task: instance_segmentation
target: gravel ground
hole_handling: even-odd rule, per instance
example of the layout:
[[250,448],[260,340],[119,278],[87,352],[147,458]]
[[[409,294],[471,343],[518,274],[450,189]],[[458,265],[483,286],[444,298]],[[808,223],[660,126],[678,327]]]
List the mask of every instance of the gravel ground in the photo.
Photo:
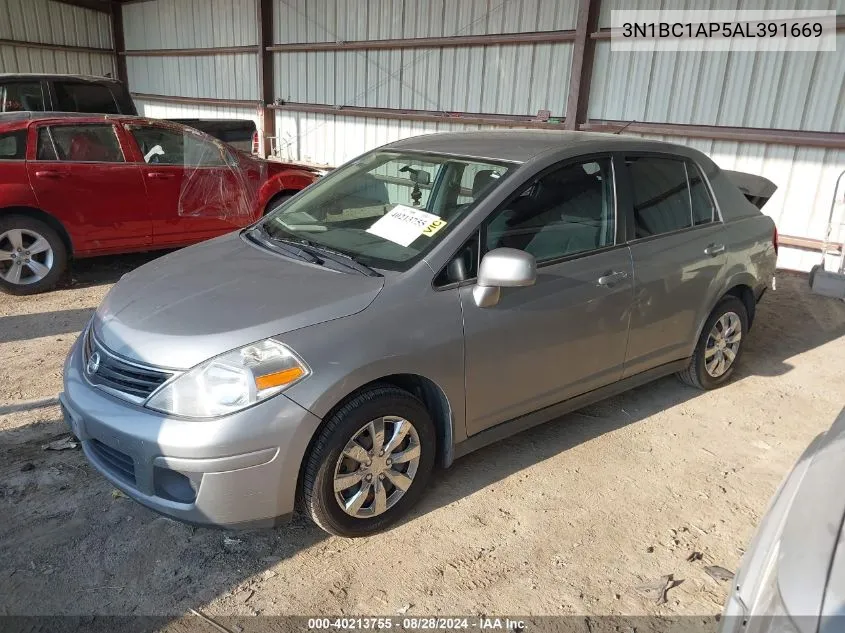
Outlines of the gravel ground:
[[[474,453],[434,477],[433,485],[409,520],[386,533],[359,541],[329,537],[302,518],[276,530],[232,533],[186,526],[156,515],[118,494],[85,461],[79,450],[45,451],[42,446],[65,435],[55,397],[61,387],[61,365],[70,345],[112,283],[124,272],[154,257],[146,255],[80,262],[68,286],[38,297],[0,299],[0,614],[156,614],[173,618],[196,608],[212,618],[260,614],[527,614],[712,615],[720,613],[728,585],[705,574],[707,564],[734,570],[776,486],[809,441],[831,424],[843,405],[841,386],[845,368],[845,303],[810,295],[803,276],[781,272],[778,290],[764,297],[734,382],[719,390],[703,394],[668,377]],[[671,573],[674,583],[660,606],[641,587]]]

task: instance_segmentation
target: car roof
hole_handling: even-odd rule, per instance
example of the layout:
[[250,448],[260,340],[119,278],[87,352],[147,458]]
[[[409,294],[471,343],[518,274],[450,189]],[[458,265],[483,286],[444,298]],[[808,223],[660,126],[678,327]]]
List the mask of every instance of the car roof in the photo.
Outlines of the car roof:
[[52,73],[0,73],[0,83],[11,80],[15,81],[28,80],[67,80],[83,82],[101,83],[105,82],[112,83],[120,83],[118,79],[102,76]]
[[574,148],[580,154],[613,151],[659,151],[685,155],[691,154],[689,148],[661,141],[648,140],[636,137],[593,132],[527,129],[509,129],[505,130],[430,134],[403,139],[386,145],[382,149],[425,152],[521,163],[526,162],[539,156],[558,153],[571,155]]

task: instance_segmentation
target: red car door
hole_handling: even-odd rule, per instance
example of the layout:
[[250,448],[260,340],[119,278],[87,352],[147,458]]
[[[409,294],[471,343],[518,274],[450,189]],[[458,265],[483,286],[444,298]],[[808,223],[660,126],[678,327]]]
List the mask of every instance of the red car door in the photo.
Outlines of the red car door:
[[251,201],[243,181],[245,177],[239,167],[230,164],[227,150],[209,137],[182,126],[141,123],[133,123],[125,127],[137,145],[149,199],[154,245],[163,247],[188,244],[217,236],[248,224],[251,218]]
[[30,154],[27,170],[39,207],[60,220],[68,230],[77,254],[91,254],[140,249],[152,245],[151,225],[144,182],[139,165],[127,161],[114,126],[110,123],[83,123],[70,121],[66,122],[46,122],[35,127],[29,141],[35,140],[34,156]]

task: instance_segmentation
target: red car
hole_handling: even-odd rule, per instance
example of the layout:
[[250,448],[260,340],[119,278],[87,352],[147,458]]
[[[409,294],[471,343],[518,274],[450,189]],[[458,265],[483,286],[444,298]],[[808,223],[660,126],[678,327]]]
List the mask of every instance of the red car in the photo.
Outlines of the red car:
[[0,289],[11,294],[33,294],[49,288],[58,281],[71,258],[178,247],[205,240],[247,225],[320,177],[310,168],[267,161],[243,153],[211,137],[180,124],[131,116],[16,113],[0,115]]

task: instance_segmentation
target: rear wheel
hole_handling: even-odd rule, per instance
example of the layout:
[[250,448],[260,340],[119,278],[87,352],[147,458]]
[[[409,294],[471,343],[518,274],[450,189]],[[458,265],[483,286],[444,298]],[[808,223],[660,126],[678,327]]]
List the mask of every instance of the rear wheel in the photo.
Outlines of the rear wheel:
[[708,390],[720,386],[729,380],[742,352],[744,340],[748,330],[748,322],[747,311],[743,302],[734,296],[724,298],[715,308],[706,322],[688,367],[677,375],[683,382],[700,389]]
[[44,222],[28,216],[9,215],[0,218],[0,289],[7,293],[17,295],[31,295],[48,290],[58,282],[67,265],[67,250],[63,241],[56,231]]
[[303,481],[303,495],[305,508],[315,523],[331,534],[348,537],[365,536],[384,529],[402,517],[418,500],[427,484],[433,468],[436,445],[433,423],[424,405],[410,393],[392,386],[386,385],[369,389],[357,395],[333,414],[319,435],[306,459]]
[[276,197],[271,200],[266,207],[264,214],[265,216],[271,213],[286,203],[289,199],[293,197],[293,194],[284,194]]

